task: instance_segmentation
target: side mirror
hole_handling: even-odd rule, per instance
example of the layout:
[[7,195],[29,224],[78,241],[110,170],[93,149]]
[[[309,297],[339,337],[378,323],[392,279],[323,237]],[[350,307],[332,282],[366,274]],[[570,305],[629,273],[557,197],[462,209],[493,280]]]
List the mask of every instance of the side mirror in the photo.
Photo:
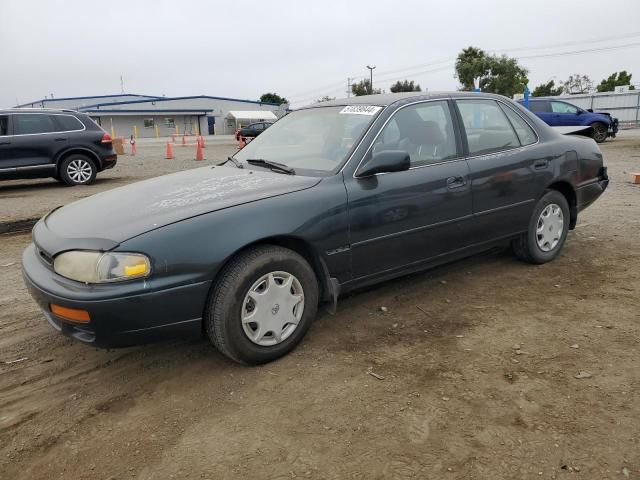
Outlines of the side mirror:
[[384,173],[408,170],[410,166],[410,156],[408,152],[400,150],[388,150],[374,154],[371,159],[362,166],[356,173],[356,177],[365,177],[380,173]]

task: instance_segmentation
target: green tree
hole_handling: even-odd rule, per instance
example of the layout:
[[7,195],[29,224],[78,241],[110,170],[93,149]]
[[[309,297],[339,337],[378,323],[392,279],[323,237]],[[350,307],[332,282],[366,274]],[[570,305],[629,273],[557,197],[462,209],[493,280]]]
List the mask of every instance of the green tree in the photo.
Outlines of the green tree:
[[261,96],[259,100],[259,101],[265,103],[271,103],[280,105],[289,103],[287,99],[278,95],[279,94],[273,93],[266,93],[262,95]]
[[335,97],[331,97],[327,95],[326,95],[322,97],[318,99],[317,99],[315,103],[320,103],[335,100]]
[[533,90],[532,95],[534,97],[552,96],[556,96],[561,95],[563,91],[563,87],[560,85],[556,87],[554,80],[550,80],[549,82],[539,85]]
[[351,85],[352,93],[356,96],[360,96],[374,94],[378,94],[382,93],[380,89],[371,89],[371,85],[370,80],[366,79]]
[[570,94],[581,94],[590,92],[593,88],[593,83],[591,79],[586,75],[575,74],[569,76],[568,80],[563,83],[563,88],[565,93]]
[[596,87],[598,92],[607,92],[614,91],[616,86],[621,86],[630,85],[630,90],[634,90],[635,88],[631,83],[632,74],[628,73],[624,70],[620,72],[616,72],[611,75],[606,79],[602,80],[600,84]]
[[402,81],[398,81],[390,87],[390,91],[394,93],[401,92],[422,92],[421,88],[419,84],[415,84],[413,80],[411,81],[406,80]]
[[456,75],[462,86],[462,90],[472,90],[474,86],[474,79],[479,78],[479,86],[482,91],[499,94],[511,97],[517,93],[521,93],[528,82],[527,76],[528,72],[526,68],[520,66],[515,58],[510,58],[505,55],[500,56],[490,55],[481,49],[474,47],[468,47],[461,52],[456,59],[455,68]]

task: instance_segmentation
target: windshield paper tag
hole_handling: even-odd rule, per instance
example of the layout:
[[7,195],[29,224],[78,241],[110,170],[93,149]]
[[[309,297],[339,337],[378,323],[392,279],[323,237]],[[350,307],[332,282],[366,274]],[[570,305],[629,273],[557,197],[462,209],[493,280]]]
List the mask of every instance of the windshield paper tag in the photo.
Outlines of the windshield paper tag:
[[379,106],[359,105],[351,105],[343,108],[339,113],[342,114],[349,114],[370,115],[374,115],[380,111],[383,108]]

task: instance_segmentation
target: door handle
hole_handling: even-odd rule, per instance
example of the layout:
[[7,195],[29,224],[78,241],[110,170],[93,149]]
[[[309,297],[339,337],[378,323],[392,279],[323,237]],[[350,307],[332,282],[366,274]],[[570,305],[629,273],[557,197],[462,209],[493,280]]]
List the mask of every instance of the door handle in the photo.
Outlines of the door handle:
[[462,176],[451,176],[453,177],[448,177],[446,180],[447,188],[452,189],[458,188],[462,187],[466,185],[466,182]]
[[65,138],[55,138],[54,141],[58,142],[62,142],[68,140]]
[[534,169],[540,170],[545,168],[549,165],[549,161],[546,159],[542,159],[544,160],[538,160],[534,162]]

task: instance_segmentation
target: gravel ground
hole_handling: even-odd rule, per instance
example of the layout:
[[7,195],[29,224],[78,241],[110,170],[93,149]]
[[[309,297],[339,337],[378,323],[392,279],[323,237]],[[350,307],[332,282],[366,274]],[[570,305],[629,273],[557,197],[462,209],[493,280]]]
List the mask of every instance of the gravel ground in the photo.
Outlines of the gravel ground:
[[[640,286],[640,186],[629,184],[628,171],[640,171],[640,132],[627,132],[602,146],[613,183],[603,197],[582,214],[559,259],[547,265],[533,266],[518,262],[503,248],[441,268],[393,281],[341,299],[337,315],[321,314],[301,346],[289,356],[266,366],[247,368],[228,362],[206,341],[182,341],[109,351],[85,347],[55,333],[46,324],[22,283],[19,255],[29,241],[29,234],[0,234],[0,423],[0,479],[294,479],[419,479],[640,478],[640,310],[638,306]],[[123,159],[115,171],[106,173],[94,187],[67,189],[48,181],[0,186],[3,215],[6,196],[25,216],[43,213],[50,206],[133,180],[196,165],[186,155],[176,162],[159,160],[159,153],[140,149],[140,157]]]

